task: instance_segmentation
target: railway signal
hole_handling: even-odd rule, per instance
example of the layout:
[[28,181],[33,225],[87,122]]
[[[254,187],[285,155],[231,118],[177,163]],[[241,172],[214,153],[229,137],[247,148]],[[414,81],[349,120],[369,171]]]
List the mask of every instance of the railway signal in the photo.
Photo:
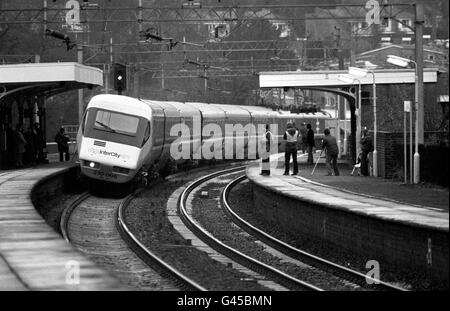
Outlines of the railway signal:
[[122,91],[126,90],[126,83],[127,85],[126,78],[126,65],[121,64],[119,63],[115,63],[114,66],[114,90],[116,90],[120,96],[122,92]]

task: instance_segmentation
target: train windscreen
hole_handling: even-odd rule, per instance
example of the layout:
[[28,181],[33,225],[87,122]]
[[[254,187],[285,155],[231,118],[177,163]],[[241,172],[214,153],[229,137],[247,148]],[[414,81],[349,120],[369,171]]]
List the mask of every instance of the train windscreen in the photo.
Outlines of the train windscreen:
[[139,116],[126,114],[115,111],[106,110],[95,108],[91,108],[86,112],[84,122],[82,122],[83,134],[86,137],[129,145],[141,148],[143,144],[143,140],[147,141],[150,131],[150,125],[149,120]]
[[94,124],[97,129],[104,130],[127,135],[135,136],[137,132],[139,123],[139,119],[133,116],[121,114],[109,111],[98,110],[96,114],[96,118]]

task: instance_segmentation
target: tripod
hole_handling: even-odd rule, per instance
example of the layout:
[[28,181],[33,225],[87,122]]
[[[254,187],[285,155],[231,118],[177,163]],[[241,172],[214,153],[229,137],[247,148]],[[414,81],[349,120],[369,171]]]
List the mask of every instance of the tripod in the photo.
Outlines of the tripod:
[[316,163],[312,172],[311,175],[313,175],[318,164],[322,155],[324,150],[326,149],[324,147],[321,152]]

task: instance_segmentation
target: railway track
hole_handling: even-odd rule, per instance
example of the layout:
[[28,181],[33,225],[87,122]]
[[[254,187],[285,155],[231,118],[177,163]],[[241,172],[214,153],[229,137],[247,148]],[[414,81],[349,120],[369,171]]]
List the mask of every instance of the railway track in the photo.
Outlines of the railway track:
[[333,274],[343,278],[362,287],[370,290],[393,291],[405,291],[405,289],[399,287],[368,276],[360,272],[335,263],[292,246],[270,235],[247,222],[236,213],[233,210],[228,202],[228,197],[232,189],[238,184],[247,179],[246,175],[243,175],[230,182],[224,189],[221,194],[221,205],[226,212],[238,226],[250,234],[279,251],[293,258],[304,262],[319,269],[325,270]]
[[[247,177],[243,176],[236,178],[242,171],[244,167],[235,167],[210,174],[196,180],[179,192],[178,213],[185,226],[207,244],[221,254],[257,273],[285,289],[317,291],[330,289],[321,285],[326,277],[334,278],[334,284],[342,282],[341,290],[346,286],[352,290],[404,290],[388,283],[368,284],[366,275],[295,248],[263,232],[240,217],[233,211],[227,199],[232,189]],[[66,240],[112,272],[121,280],[132,287],[147,290],[185,290],[202,291],[206,289],[160,258],[140,241],[127,224],[124,217],[126,206],[140,193],[136,192],[122,199],[101,198],[85,193],[76,198],[64,211],[60,222],[62,234]],[[299,261],[302,268],[308,265],[307,271],[321,273],[322,283],[310,278],[303,279],[296,274],[260,259],[237,248],[231,247],[209,232],[193,217],[191,205],[195,204],[194,199],[208,183],[214,183],[221,178],[220,194],[210,199],[215,201],[217,209],[222,211],[223,216],[229,224],[252,236],[259,244],[263,244],[293,261]]]
[[267,276],[282,285],[290,289],[308,291],[321,291],[322,289],[291,276],[288,274],[249,256],[240,251],[225,244],[205,230],[199,223],[195,221],[191,215],[187,212],[186,202],[191,192],[205,182],[219,176],[226,174],[235,173],[243,170],[242,166],[210,174],[195,181],[191,184],[181,193],[179,201],[179,213],[184,223],[190,230],[207,244],[219,252],[237,262],[257,272]]
[[182,274],[158,257],[143,245],[139,241],[129,230],[123,218],[123,211],[136,194],[131,194],[124,198],[118,199],[95,197],[86,192],[77,197],[63,212],[60,223],[61,232],[66,240],[118,277],[123,283],[131,287],[146,290],[168,290],[173,291],[177,290],[204,291],[204,288]]
[[[384,290],[395,291],[404,290],[393,285],[375,280],[378,284],[368,285],[367,281],[371,279],[363,274],[294,248],[291,246],[268,235],[247,223],[232,211],[227,201],[228,194],[235,185],[243,180],[245,176],[240,177],[227,184],[217,200],[238,227],[257,239],[259,244],[264,244],[266,249],[270,248],[274,249],[282,254],[280,258],[286,256],[290,257],[291,265],[293,260],[297,265],[299,270],[303,270],[307,272],[290,273],[292,266],[286,269],[266,263],[262,260],[257,259],[241,250],[226,244],[209,232],[197,221],[193,217],[187,207],[188,198],[195,191],[199,192],[207,183],[215,179],[239,173],[243,168],[233,168],[208,175],[201,178],[192,183],[182,192],[179,202],[179,213],[186,226],[207,244],[219,252],[241,264],[257,272],[267,276],[287,288],[294,290],[331,290],[335,289],[342,290]],[[322,287],[327,279],[333,279],[329,283],[337,284],[336,288]],[[314,280],[315,276],[310,277],[311,272],[322,281],[316,283]],[[309,275],[306,280],[296,275]],[[190,204],[194,204],[192,199]]]

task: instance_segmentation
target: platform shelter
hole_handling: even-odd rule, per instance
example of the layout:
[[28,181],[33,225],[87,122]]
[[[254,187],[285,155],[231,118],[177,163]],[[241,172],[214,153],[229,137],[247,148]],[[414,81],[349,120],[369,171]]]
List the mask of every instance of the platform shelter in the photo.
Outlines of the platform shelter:
[[[365,77],[359,77],[351,83],[340,80],[338,76],[348,76],[348,70],[336,70],[332,71],[300,71],[278,72],[259,72],[259,87],[262,89],[285,88],[291,88],[305,90],[311,90],[334,93],[345,98],[348,103],[350,114],[350,130],[351,158],[355,161],[357,157],[357,148],[361,134],[361,107],[358,106],[359,86],[363,89],[370,84],[370,90],[373,85],[373,75],[369,74]],[[414,89],[415,77],[415,69],[377,69],[373,71],[375,78],[376,85],[409,84]],[[424,71],[424,83],[437,83],[438,77],[438,70],[434,68],[426,68]]]
[[22,64],[0,65],[0,169],[12,168],[14,161],[14,149],[12,135],[17,124],[24,124],[24,131],[36,123],[40,124],[45,136],[46,126],[46,99],[57,94],[73,90],[87,88],[91,89],[94,87],[103,85],[103,74],[101,69],[72,62],[63,62],[59,63],[32,63]]

